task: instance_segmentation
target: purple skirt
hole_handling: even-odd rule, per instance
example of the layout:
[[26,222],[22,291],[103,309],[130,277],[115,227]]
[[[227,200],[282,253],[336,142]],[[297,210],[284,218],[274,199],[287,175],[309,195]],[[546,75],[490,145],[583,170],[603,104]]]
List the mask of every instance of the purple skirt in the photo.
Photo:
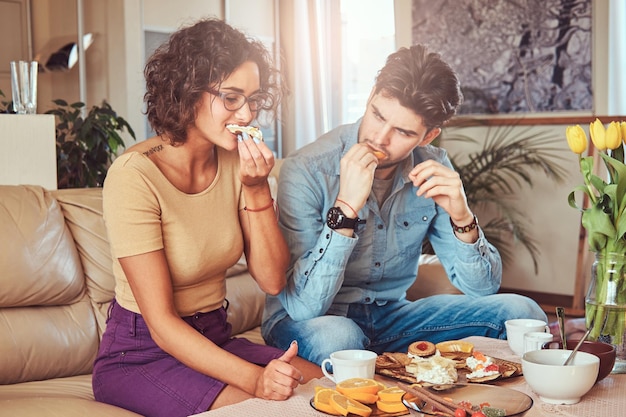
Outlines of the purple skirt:
[[[225,383],[200,373],[188,367],[158,347],[151,337],[142,315],[126,310],[113,301],[110,308],[106,327],[94,365],[92,382],[95,400],[121,407],[149,417],[184,417],[208,410],[224,387]],[[263,366],[282,355],[284,351],[273,347],[255,344],[245,339],[231,337],[231,325],[227,321],[226,307],[210,312],[182,318],[207,338],[225,350],[253,363]]]

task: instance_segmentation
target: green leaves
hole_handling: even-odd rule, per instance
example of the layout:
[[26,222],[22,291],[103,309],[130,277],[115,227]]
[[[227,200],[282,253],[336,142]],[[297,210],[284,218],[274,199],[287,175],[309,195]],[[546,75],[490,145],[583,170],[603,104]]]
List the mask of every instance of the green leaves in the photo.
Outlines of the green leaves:
[[[594,162],[593,157],[579,158],[580,170],[584,180],[584,186],[578,186],[568,196],[569,205],[582,211],[582,225],[587,231],[589,248],[596,253],[605,250],[623,253],[626,249],[626,214],[626,166],[622,161],[624,154],[623,146],[620,146],[611,151],[599,152],[608,173],[606,179],[594,174]],[[575,200],[575,192],[583,192],[589,197],[591,204],[588,208],[579,207]],[[610,156],[607,152],[611,152]]]
[[[520,211],[517,202],[519,190],[524,186],[533,187],[534,172],[540,170],[550,181],[561,182],[567,175],[565,168],[558,162],[565,159],[561,155],[560,138],[547,131],[540,131],[532,127],[512,124],[486,128],[485,135],[476,140],[466,134],[467,126],[445,128],[442,141],[457,141],[473,145],[483,144],[478,150],[449,157],[452,163],[462,180],[469,205],[473,208],[479,208],[492,218],[482,219],[481,228],[489,241],[498,249],[505,263],[514,259],[519,245],[526,249],[532,258],[535,271],[538,270],[539,249],[536,242],[528,232],[528,214]],[[478,121],[469,121],[468,126],[480,125]]]
[[126,120],[119,116],[105,100],[101,106],[93,106],[84,118],[82,114],[85,104],[81,102],[69,104],[63,99],[52,100],[58,107],[50,110],[46,113],[56,115],[57,182],[59,188],[102,187],[109,166],[117,154],[118,150],[125,147],[125,143],[119,133],[126,129],[135,140],[135,133]]

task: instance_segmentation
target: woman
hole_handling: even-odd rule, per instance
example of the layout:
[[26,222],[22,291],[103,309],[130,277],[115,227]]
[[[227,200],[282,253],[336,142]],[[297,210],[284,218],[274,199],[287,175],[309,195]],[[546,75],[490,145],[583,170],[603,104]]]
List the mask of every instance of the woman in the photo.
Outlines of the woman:
[[289,253],[278,226],[267,178],[274,164],[273,152],[262,142],[257,144],[250,138],[241,141],[225,127],[229,124],[249,125],[261,110],[274,110],[282,94],[264,46],[219,20],[207,19],[176,32],[149,60],[145,69],[147,116],[157,136],[131,147],[111,165],[103,188],[104,214],[113,255],[116,288],[107,326],[94,367],[93,386],[96,399],[149,416],[186,416],[255,397],[282,401],[291,396],[299,383],[321,375],[318,367],[297,357],[297,343],[285,351],[232,338],[226,319],[225,271],[245,253],[250,273],[264,292],[276,295],[284,286]]

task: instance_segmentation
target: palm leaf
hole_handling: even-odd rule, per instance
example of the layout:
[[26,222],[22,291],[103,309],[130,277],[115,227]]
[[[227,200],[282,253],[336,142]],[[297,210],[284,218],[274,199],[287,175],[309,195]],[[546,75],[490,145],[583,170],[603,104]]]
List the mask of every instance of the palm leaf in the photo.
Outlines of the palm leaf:
[[[538,131],[531,126],[523,127],[516,123],[507,125],[485,127],[485,137],[481,148],[464,155],[449,155],[452,164],[461,177],[469,205],[474,210],[478,208],[494,216],[480,226],[487,238],[499,251],[505,264],[512,261],[516,244],[521,244],[531,256],[534,266],[535,273],[537,273],[539,252],[537,244],[527,230],[528,222],[526,215],[515,208],[515,202],[518,194],[523,187],[533,187],[533,176],[539,169],[550,180],[560,183],[567,177],[567,170],[559,163],[567,159],[561,156],[563,139],[546,131]],[[449,141],[458,141],[479,145],[479,141],[466,134],[463,127],[444,128],[440,144]],[[473,121],[472,126],[480,125],[480,122]]]

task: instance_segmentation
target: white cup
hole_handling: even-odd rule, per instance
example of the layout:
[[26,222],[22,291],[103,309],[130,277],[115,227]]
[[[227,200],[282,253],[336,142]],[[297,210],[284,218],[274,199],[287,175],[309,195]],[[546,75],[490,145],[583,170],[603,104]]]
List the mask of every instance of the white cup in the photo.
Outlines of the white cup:
[[505,325],[507,333],[507,339],[509,346],[514,353],[521,356],[524,352],[524,334],[531,332],[549,332],[549,329],[545,321],[533,319],[514,319],[505,321]]
[[[322,371],[326,377],[336,383],[352,378],[374,378],[376,357],[379,356],[374,352],[366,350],[344,350],[331,353],[329,358],[324,359],[321,364]],[[326,368],[326,364],[331,364],[333,373],[329,373]]]
[[554,336],[550,333],[542,332],[528,332],[524,334],[524,353],[536,350],[542,349],[544,344],[552,341]]

